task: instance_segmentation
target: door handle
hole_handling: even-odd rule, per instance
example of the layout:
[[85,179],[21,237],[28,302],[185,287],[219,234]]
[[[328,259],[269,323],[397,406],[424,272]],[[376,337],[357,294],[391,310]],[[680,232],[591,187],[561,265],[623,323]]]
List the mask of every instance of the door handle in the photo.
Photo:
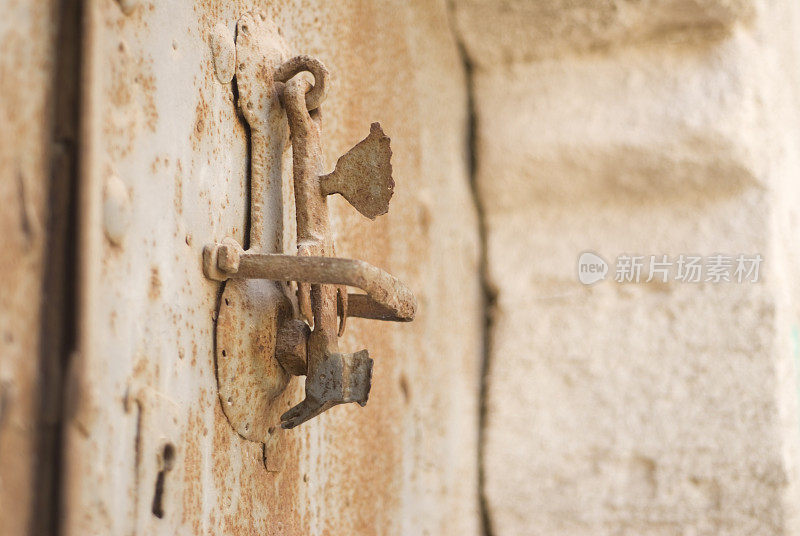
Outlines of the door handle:
[[[311,284],[323,284],[354,287],[363,290],[366,294],[348,293],[346,316],[387,321],[408,322],[413,320],[416,312],[416,301],[410,289],[401,281],[387,272],[364,261],[354,259],[333,257],[304,257],[280,254],[246,253],[234,239],[224,239],[222,243],[208,247],[205,272],[209,278],[222,281],[232,278],[239,279],[261,279],[279,281],[293,281]],[[337,309],[340,318],[346,313],[339,303]]]

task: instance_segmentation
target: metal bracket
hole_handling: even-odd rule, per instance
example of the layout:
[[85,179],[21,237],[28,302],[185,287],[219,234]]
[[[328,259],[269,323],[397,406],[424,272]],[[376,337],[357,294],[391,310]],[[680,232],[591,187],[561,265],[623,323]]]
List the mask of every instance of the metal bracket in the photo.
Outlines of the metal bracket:
[[[246,439],[270,445],[275,445],[274,430],[278,416],[273,408],[275,400],[287,387],[291,377],[275,358],[276,336],[279,326],[293,317],[292,304],[283,285],[273,281],[237,279],[227,282],[220,298],[216,324],[215,359],[220,401],[224,412],[233,428]],[[282,221],[282,195],[283,157],[288,141],[288,132],[286,115],[280,102],[281,83],[275,82],[274,73],[288,58],[288,50],[275,25],[261,13],[247,13],[237,22],[235,75],[239,94],[238,105],[250,128],[251,162],[249,252],[272,253],[282,252],[281,235],[265,228],[266,222]]]
[[[280,417],[282,428],[293,428],[335,405],[350,402],[366,403],[371,385],[372,362],[366,349],[351,354],[339,353],[337,338],[343,334],[347,316],[404,322],[413,320],[416,309],[414,295],[400,280],[363,261],[335,257],[326,197],[338,192],[369,219],[387,212],[393,189],[390,142],[378,123],[373,123],[368,136],[339,159],[333,172],[323,175],[321,142],[320,109],[327,89],[328,71],[320,61],[304,55],[285,61],[285,48],[273,25],[262,15],[247,14],[239,22],[237,79],[240,95],[239,105],[251,127],[252,180],[250,248],[246,251],[231,238],[204,247],[203,266],[207,278],[226,282],[217,325],[217,366],[221,401],[231,423],[244,437],[265,442],[273,432],[271,402],[287,386],[289,375],[306,375],[305,399]],[[263,233],[266,216],[280,214],[281,189],[267,186],[281,183],[281,160],[286,141],[287,123],[293,150],[293,173],[297,221],[298,256],[281,254],[281,245]],[[279,282],[297,282],[297,300],[301,318],[296,318]],[[304,70],[315,76],[313,85],[296,75]],[[361,288],[366,294],[347,294],[346,286]]]

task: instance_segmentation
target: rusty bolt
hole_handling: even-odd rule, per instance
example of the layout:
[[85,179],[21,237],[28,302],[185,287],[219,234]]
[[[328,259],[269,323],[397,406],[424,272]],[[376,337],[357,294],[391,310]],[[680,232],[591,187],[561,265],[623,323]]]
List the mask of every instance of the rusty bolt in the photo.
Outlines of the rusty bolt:
[[224,243],[220,245],[217,253],[218,257],[217,263],[220,270],[230,273],[236,273],[239,269],[240,259],[239,250],[233,245]]
[[121,245],[130,223],[132,210],[131,205],[131,201],[127,187],[123,181],[116,175],[111,175],[106,178],[103,194],[103,220],[105,235],[110,242],[115,245]]
[[122,10],[123,14],[128,15],[132,13],[141,3],[141,0],[116,0]]
[[282,323],[277,332],[276,345],[276,357],[285,370],[289,373],[296,376],[305,375],[307,372],[307,342],[310,332],[310,328],[303,320],[295,319],[290,319]]
[[235,73],[236,57],[236,50],[233,36],[229,29],[222,23],[219,23],[211,29],[210,43],[215,74],[220,83],[225,84],[230,83],[233,78]]

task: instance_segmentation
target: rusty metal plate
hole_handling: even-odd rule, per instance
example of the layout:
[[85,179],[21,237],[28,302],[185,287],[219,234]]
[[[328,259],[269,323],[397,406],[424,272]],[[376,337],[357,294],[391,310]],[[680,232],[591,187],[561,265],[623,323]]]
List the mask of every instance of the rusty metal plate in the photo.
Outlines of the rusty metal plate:
[[278,325],[292,315],[292,307],[278,283],[261,280],[232,280],[226,283],[220,304],[216,333],[216,359],[220,401],[224,412],[232,426],[240,435],[249,440],[267,443],[275,427],[279,424],[269,410],[273,401],[287,387],[290,377],[275,358],[275,344]]

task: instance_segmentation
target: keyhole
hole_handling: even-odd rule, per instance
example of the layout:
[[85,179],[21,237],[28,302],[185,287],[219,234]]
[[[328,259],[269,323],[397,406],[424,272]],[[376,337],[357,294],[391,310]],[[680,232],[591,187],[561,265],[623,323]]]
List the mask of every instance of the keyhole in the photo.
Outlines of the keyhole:
[[160,469],[156,479],[154,495],[152,506],[152,512],[156,517],[160,519],[164,517],[163,500],[163,496],[164,492],[166,475],[172,468],[174,463],[175,449],[171,442],[164,445],[159,457]]

